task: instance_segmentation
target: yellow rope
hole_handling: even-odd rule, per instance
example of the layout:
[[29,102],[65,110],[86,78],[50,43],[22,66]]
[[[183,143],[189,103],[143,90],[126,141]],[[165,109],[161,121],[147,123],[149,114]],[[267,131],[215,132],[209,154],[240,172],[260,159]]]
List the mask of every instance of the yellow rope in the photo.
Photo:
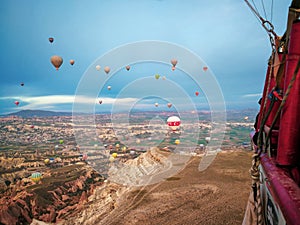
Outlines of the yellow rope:
[[253,154],[252,159],[252,166],[250,171],[252,180],[253,195],[255,208],[254,209],[257,219],[257,225],[263,225],[263,210],[260,193],[260,172],[259,168],[260,162],[259,160],[260,152],[258,153]]

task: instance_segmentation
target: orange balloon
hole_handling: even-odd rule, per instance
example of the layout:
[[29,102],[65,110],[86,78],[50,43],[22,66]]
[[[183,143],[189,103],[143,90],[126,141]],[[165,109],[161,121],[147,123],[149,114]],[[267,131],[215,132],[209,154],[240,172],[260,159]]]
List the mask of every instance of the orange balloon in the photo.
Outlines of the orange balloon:
[[171,108],[173,106],[171,105],[173,104],[169,103],[167,104],[168,108]]
[[62,57],[55,55],[51,57],[51,62],[56,69],[57,71],[61,65],[62,65],[63,61]]
[[71,66],[72,64],[73,66],[75,62],[72,58],[70,61]]
[[108,74],[110,71],[110,67],[106,66],[104,69],[104,71]]
[[130,70],[130,66],[128,66],[130,65],[126,66],[126,70],[129,71]]

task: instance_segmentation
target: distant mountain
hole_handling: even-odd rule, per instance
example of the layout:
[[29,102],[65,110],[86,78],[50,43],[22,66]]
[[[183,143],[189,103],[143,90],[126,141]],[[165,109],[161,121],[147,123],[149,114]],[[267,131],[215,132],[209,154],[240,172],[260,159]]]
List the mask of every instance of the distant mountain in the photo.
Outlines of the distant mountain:
[[[16,116],[25,118],[36,117],[42,117],[63,116],[72,116],[72,112],[58,112],[54,111],[36,110],[22,110],[17,112],[4,115],[1,115],[0,117],[12,116]],[[229,121],[244,121],[244,118],[247,117],[249,118],[248,121],[254,121],[256,114],[257,116],[258,110],[256,109],[243,109],[241,110],[227,110],[226,113],[226,120]],[[153,111],[141,111],[139,112],[130,112],[130,113],[138,115],[140,114],[143,117],[148,117],[152,118],[154,113],[158,115],[162,114],[166,116],[175,112],[166,111],[168,112]],[[200,111],[198,112],[199,116],[199,119],[204,120],[209,120],[211,119],[211,115],[209,111]],[[112,112],[96,112],[96,115],[102,115],[109,114]],[[87,115],[84,113],[80,113],[77,115]],[[121,114],[126,113],[128,112],[119,112]]]
[[60,116],[70,116],[73,114],[70,112],[57,112],[53,111],[37,110],[22,110],[17,112],[4,115],[5,116],[16,116],[25,118],[34,117],[43,117]]

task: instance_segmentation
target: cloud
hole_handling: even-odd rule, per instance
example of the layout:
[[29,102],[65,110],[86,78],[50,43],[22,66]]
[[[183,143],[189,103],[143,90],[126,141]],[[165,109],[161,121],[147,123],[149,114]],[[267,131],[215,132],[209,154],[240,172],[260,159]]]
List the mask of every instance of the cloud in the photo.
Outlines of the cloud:
[[19,109],[37,109],[35,108],[44,109],[55,109],[59,107],[58,105],[79,103],[80,104],[94,104],[98,103],[99,100],[102,100],[102,104],[106,104],[110,105],[115,103],[117,99],[118,104],[133,104],[138,99],[132,98],[124,98],[120,99],[110,98],[104,97],[106,98],[97,98],[86,96],[76,95],[78,96],[72,95],[47,95],[45,96],[22,97],[16,96],[12,96],[0,97],[0,100],[11,100],[11,99],[20,101],[24,106],[19,107]]
[[255,98],[263,96],[262,95],[262,93],[255,93],[251,94],[247,94],[240,96],[243,98],[254,98],[255,96]]

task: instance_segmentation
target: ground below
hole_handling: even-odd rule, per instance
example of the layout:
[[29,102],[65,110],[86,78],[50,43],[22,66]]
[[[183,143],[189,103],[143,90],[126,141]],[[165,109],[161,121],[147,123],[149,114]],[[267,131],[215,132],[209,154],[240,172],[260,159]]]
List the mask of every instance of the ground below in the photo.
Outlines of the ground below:
[[[104,213],[100,213],[99,216],[94,215],[92,220],[87,221],[81,220],[80,224],[103,224],[134,225],[141,224],[146,225],[161,224],[165,225],[170,224],[174,225],[195,224],[210,225],[227,224],[229,225],[242,224],[244,214],[251,187],[251,181],[249,171],[251,164],[251,152],[240,150],[242,151],[220,152],[209,168],[201,172],[198,171],[198,167],[201,157],[193,157],[182,171],[160,183],[124,191],[115,201],[111,208]],[[92,202],[86,210],[89,208],[95,210]],[[77,224],[79,217],[71,219]],[[97,211],[102,211],[98,207]]]

